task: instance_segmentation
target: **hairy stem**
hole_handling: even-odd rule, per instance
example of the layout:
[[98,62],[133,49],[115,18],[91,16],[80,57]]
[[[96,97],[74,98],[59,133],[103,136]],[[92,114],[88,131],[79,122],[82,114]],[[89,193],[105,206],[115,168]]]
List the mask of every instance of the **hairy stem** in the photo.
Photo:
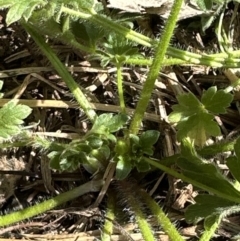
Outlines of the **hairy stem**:
[[118,64],[116,65],[117,69],[117,81],[118,93],[120,105],[122,113],[126,113],[126,110],[124,98],[123,86],[122,79],[122,75],[121,64]]
[[54,208],[57,206],[67,202],[77,197],[85,194],[89,192],[94,192],[99,191],[103,184],[104,183],[100,180],[95,180],[97,181],[91,181],[71,190],[67,192],[60,194],[57,196],[49,200],[45,201],[41,203],[13,213],[4,216],[0,216],[0,227],[6,226],[32,217],[45,212]]
[[148,207],[152,212],[153,215],[155,215],[158,221],[158,222],[166,233],[168,234],[169,238],[173,241],[183,241],[186,239],[182,238],[182,237],[165,213],[164,213],[159,205],[144,191],[141,191],[141,196],[144,200]]
[[[91,22],[104,28],[108,31],[113,31],[119,34],[124,36],[129,39],[140,44],[148,47],[152,47],[158,43],[155,40],[129,29],[119,24],[114,22],[110,19],[99,14],[92,9],[87,12],[81,12],[62,6],[62,12],[84,19],[86,19]],[[230,67],[235,68],[240,66],[239,59],[235,59],[232,57],[239,57],[239,50],[231,52],[231,58],[229,58],[229,55],[225,53],[211,54],[212,55],[203,54],[199,54],[193,53],[175,48],[168,45],[167,54],[172,57],[180,59],[185,62],[196,64],[211,66],[216,67],[223,67],[227,66]]]
[[118,199],[118,200],[121,199],[125,202],[123,203],[128,206],[133,214],[134,214],[135,218],[143,238],[143,240],[148,241],[154,241],[155,239],[153,232],[149,223],[147,222],[146,217],[143,212],[144,212],[143,204],[139,198],[139,190],[140,190],[138,186],[134,181],[135,180],[131,180],[127,181],[120,181],[117,183],[118,193],[117,191]]
[[[152,59],[142,58],[138,59],[140,58],[129,58],[124,61],[125,64],[135,65],[139,65],[148,66],[152,65]],[[168,66],[182,64],[187,64],[189,63],[185,61],[180,59],[175,58],[171,58],[169,59],[164,59],[163,64],[163,66]]]
[[137,105],[136,110],[134,114],[133,119],[130,126],[130,133],[135,134],[137,134],[139,130],[141,123],[143,119],[144,113],[148,105],[155,82],[158,76],[159,72],[163,66],[163,63],[165,55],[175,27],[179,12],[181,8],[183,1],[184,0],[175,0],[169,17],[166,24],[165,29],[156,49],[154,58],[148,76],[144,85],[143,88],[140,99]]
[[115,201],[114,197],[112,193],[109,193],[108,197],[107,208],[106,217],[102,231],[102,241],[111,241],[111,236],[113,232],[113,221],[115,218],[114,209],[115,211]]
[[25,22],[22,22],[22,25],[31,36],[32,37],[39,47],[49,60],[58,73],[63,79],[66,84],[76,99],[80,106],[84,111],[91,121],[94,122],[97,116],[95,111],[92,108],[90,103],[83,93],[66,68],[61,62],[54,52],[45,41],[41,35],[39,35],[37,31],[29,24]]

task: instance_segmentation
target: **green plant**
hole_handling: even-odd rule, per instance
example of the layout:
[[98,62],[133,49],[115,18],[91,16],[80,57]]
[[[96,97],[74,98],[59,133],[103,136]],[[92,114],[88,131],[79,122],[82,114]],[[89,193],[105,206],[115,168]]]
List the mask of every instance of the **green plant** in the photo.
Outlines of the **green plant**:
[[[81,107],[93,124],[92,129],[79,140],[74,140],[69,143],[53,143],[46,139],[30,135],[25,131],[21,131],[18,126],[31,111],[26,107],[18,106],[13,102],[8,103],[0,112],[0,116],[4,121],[4,113],[14,110],[18,113],[11,126],[0,122],[0,130],[5,128],[1,137],[7,138],[17,131],[20,135],[13,142],[0,143],[1,147],[23,146],[34,145],[48,153],[51,168],[62,171],[66,170],[71,171],[76,169],[81,165],[92,174],[98,173],[99,180],[94,180],[68,192],[59,195],[45,202],[12,214],[0,217],[0,226],[4,226],[33,216],[55,207],[89,191],[98,191],[103,184],[103,173],[110,162],[114,162],[116,166],[116,178],[121,186],[133,169],[142,172],[150,171],[152,165],[173,176],[189,183],[212,194],[199,195],[196,199],[197,203],[190,206],[186,212],[186,218],[190,223],[205,219],[205,231],[199,240],[205,241],[210,240],[223,217],[239,211],[240,193],[236,187],[238,183],[240,140],[207,147],[204,146],[207,139],[220,135],[220,128],[214,120],[214,116],[225,113],[233,98],[229,92],[233,86],[224,90],[219,90],[214,86],[205,91],[200,100],[192,93],[184,94],[178,97],[178,105],[173,106],[173,112],[169,115],[169,120],[176,123],[178,130],[178,138],[181,143],[182,150],[180,154],[160,161],[153,160],[154,146],[159,137],[159,132],[151,130],[138,134],[143,117],[159,72],[164,65],[170,65],[186,63],[198,64],[216,67],[239,67],[240,50],[232,50],[219,22],[218,40],[221,45],[221,53],[208,55],[204,53],[200,54],[192,53],[171,47],[169,43],[176,23],[182,0],[176,0],[160,40],[152,39],[130,29],[118,21],[113,21],[102,13],[101,5],[97,4],[92,0],[76,1],[56,0],[52,1],[36,0],[27,1],[5,0],[0,0],[0,8],[9,8],[6,20],[8,24],[18,21],[31,36],[65,82]],[[99,58],[104,66],[111,63],[117,67],[117,77],[118,91],[121,113],[117,115],[109,114],[104,114],[97,116],[90,103],[72,77],[45,40],[44,34],[90,54],[90,58]],[[125,104],[123,92],[121,67],[125,64],[151,65],[150,70],[131,122],[125,112]],[[141,199],[153,213],[157,215],[157,220],[172,240],[183,240],[180,234],[156,202],[140,189],[139,191]],[[207,159],[208,155],[214,155],[227,149],[232,151],[234,147],[236,156],[229,158],[227,164],[235,180],[235,185],[228,179],[211,163]],[[126,191],[129,206],[134,212],[143,236],[147,240],[154,240],[153,232],[147,222],[142,208],[134,199],[131,193]],[[112,223],[115,218],[113,201],[109,198],[108,210],[103,239],[108,240],[111,233]],[[155,53],[153,58],[145,58],[138,53],[137,43],[154,49]],[[212,2],[197,1],[204,8],[209,9]],[[207,205],[213,198],[218,201],[213,205]],[[170,168],[175,163],[178,169]],[[37,32],[36,28],[41,29],[41,33]],[[200,216],[200,209],[205,211]],[[195,150],[196,145],[199,149]],[[222,2],[219,7],[223,6]]]
[[219,136],[221,132],[219,127],[217,123],[213,121],[214,115],[226,113],[226,107],[228,107],[233,100],[233,96],[225,90],[221,90],[217,91],[217,87],[213,86],[204,92],[201,98],[201,103],[196,96],[191,93],[179,95],[177,98],[179,104],[173,106],[173,112],[169,116],[169,121],[177,123],[177,127],[178,131],[177,135],[179,140],[183,139],[185,137],[189,137],[194,141],[195,145],[200,146],[204,146],[209,136]]
[[22,105],[17,105],[17,100],[12,100],[3,106],[0,110],[0,137],[5,140],[6,140],[13,137],[14,136],[19,134],[23,129],[20,125],[23,124],[23,119],[30,115],[31,111],[31,110],[28,106]]

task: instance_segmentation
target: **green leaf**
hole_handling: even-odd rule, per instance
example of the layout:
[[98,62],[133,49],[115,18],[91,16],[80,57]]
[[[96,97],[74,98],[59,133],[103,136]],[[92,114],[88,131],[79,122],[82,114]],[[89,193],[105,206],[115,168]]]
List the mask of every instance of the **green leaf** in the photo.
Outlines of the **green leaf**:
[[75,37],[81,39],[79,40],[84,41],[84,43],[93,49],[97,48],[96,47],[97,42],[102,38],[104,37],[104,31],[98,26],[92,25],[88,23],[84,22],[79,22],[79,20],[72,22],[70,26],[73,33]]
[[213,120],[214,116],[210,114],[206,113],[200,113],[193,115],[186,120],[181,122],[177,125],[178,132],[177,134],[178,140],[180,140],[186,137],[189,137],[194,140],[196,145],[199,146],[203,146],[210,135],[211,136],[216,136],[220,135],[221,132],[219,127],[217,123]]
[[177,165],[182,169],[183,173],[186,177],[190,178],[208,187],[225,196],[235,197],[236,199],[240,199],[240,192],[234,188],[233,184],[223,175],[220,172],[213,164],[205,162],[196,162],[196,158],[194,161],[185,159],[180,157],[177,161]]
[[132,169],[131,159],[129,157],[125,156],[118,156],[117,164],[116,169],[116,177],[118,180],[122,180],[126,178],[131,171]]
[[140,137],[140,145],[143,147],[152,147],[157,141],[159,137],[160,133],[159,131],[153,130],[149,130],[147,131],[142,133]]
[[199,8],[203,11],[211,10],[212,8],[212,4],[213,4],[212,0],[195,0],[195,1]]
[[207,112],[211,111],[211,112],[215,113],[226,113],[226,107],[229,106],[232,100],[232,95],[223,91],[224,90],[217,91],[216,87],[211,87],[203,94],[202,99],[202,103],[191,93],[181,95],[177,98],[179,103],[178,105],[173,105],[173,112],[169,116],[169,122],[177,122],[177,127],[178,131],[177,135],[179,140],[180,140],[186,137],[189,137],[195,140],[195,144],[199,146],[203,146],[208,138],[208,137],[213,136],[218,136],[221,132],[219,127],[217,123],[213,120],[215,116]]
[[201,113],[202,111],[202,105],[200,101],[196,98],[196,96],[191,93],[187,93],[189,94],[183,94],[178,96],[177,99],[179,103],[180,104],[174,105],[172,106],[173,111],[169,116],[168,118],[170,122],[180,122],[178,121],[183,120],[187,117],[194,115],[200,111]]
[[98,136],[93,134],[89,136],[88,136],[86,140],[91,147],[91,148],[95,149],[100,148],[103,144],[103,140],[99,138],[101,137]]
[[221,213],[215,214],[215,213],[211,215],[206,218],[204,222],[204,226],[205,230],[210,230],[214,224],[218,224],[218,226],[221,220]]
[[206,186],[206,191],[208,187],[213,190],[217,193],[222,197],[226,197],[227,200],[229,196],[230,201],[232,198],[239,199],[240,197],[240,192],[234,187],[233,183],[228,180],[221,172],[218,167],[211,163],[199,157],[196,152],[193,145],[187,138],[182,141],[182,148],[181,157],[177,160],[177,164],[182,170],[183,175],[201,184]]
[[23,119],[24,119],[30,114],[32,110],[27,106],[21,104],[17,105],[17,101],[13,100],[3,106],[0,110],[0,137],[7,138],[13,135],[15,135],[19,133],[21,129],[19,125],[23,124]]
[[92,148],[87,142],[78,140],[74,140],[70,143],[68,144],[70,145],[67,145],[66,149],[69,149],[73,153],[78,152],[76,153],[80,152],[84,152],[89,153],[92,149]]
[[59,161],[60,170],[63,171],[74,171],[79,168],[80,163],[77,157],[75,156],[70,156],[67,158],[61,158],[60,163]]
[[50,160],[50,165],[51,169],[53,169],[60,170],[60,166],[59,162],[60,158],[60,153],[57,151],[53,151],[51,152],[47,155]]
[[229,106],[233,99],[233,95],[229,93],[224,92],[224,90],[221,90],[217,91],[217,87],[215,86],[213,86],[203,93],[202,98],[201,100],[206,109],[212,112],[213,113],[219,114],[219,113],[223,114],[226,113],[226,108],[229,107]]
[[98,149],[95,149],[90,152],[89,155],[90,156],[94,157],[103,164],[105,165],[106,164],[107,166],[107,161],[110,156],[110,150],[108,146],[103,146]]
[[66,144],[55,142],[51,142],[51,144],[48,150],[51,151],[56,151],[60,153],[66,149],[68,144]]
[[188,143],[186,138],[182,144],[182,156],[177,161],[177,165],[181,168],[184,175],[189,178],[208,187],[218,193],[220,197],[226,197],[226,198],[230,197],[230,199],[234,198],[239,199],[240,197],[240,193],[234,186],[220,171],[215,165],[207,161],[202,159],[197,155],[195,150],[191,143]]
[[16,0],[15,0],[0,0],[0,8],[2,9],[7,8],[13,5],[15,1],[16,3]]
[[234,203],[230,201],[211,195],[203,194],[204,195],[199,195],[195,198],[196,204],[193,204],[187,207],[185,214],[185,218],[188,223],[196,223],[210,216],[214,213],[216,213],[215,214],[219,212],[220,208],[226,207],[230,208]]
[[83,166],[89,173],[93,174],[100,170],[101,169],[103,169],[103,167],[100,161],[96,158],[91,156],[87,156],[87,163],[85,164],[83,164]]
[[[113,33],[109,33],[108,38],[106,43],[105,41],[103,45],[104,47],[104,52],[99,52],[99,56],[101,60],[101,64],[103,65],[103,60],[102,62],[103,59],[105,64],[107,59],[112,62],[116,64],[120,64],[130,57],[135,58],[142,56],[138,53],[138,49],[134,47],[133,42],[131,42],[127,39],[126,38],[119,35]],[[101,55],[104,55],[105,59],[101,58]]]
[[140,143],[139,145],[140,140],[139,136],[131,134],[129,135],[130,139],[130,144],[132,153],[136,154],[139,153],[139,152],[141,148]]
[[121,129],[125,125],[129,118],[128,117],[126,114],[120,113],[120,114],[113,116],[108,123],[105,123],[106,126],[108,126],[109,132],[112,133],[117,131]]
[[110,156],[111,152],[110,148],[106,145],[105,145],[101,147],[100,146],[99,151],[101,154],[102,159],[103,159],[107,160]]
[[117,131],[120,130],[127,121],[128,120],[128,116],[124,114],[119,114],[114,116],[112,113],[107,113],[99,116],[96,120],[90,132],[91,133],[95,133],[107,136],[110,140],[111,140],[115,139],[111,136],[108,136],[109,134]]
[[113,117],[113,114],[111,113],[107,113],[103,114],[97,117],[97,118],[93,126],[92,125],[91,133],[105,134],[106,132],[110,133],[109,132],[108,128],[106,124],[110,122],[110,121]]
[[154,150],[153,147],[145,147],[143,148],[142,149],[142,153],[146,154],[147,155],[152,156],[154,154]]
[[135,165],[138,171],[141,172],[146,172],[150,170],[151,168],[150,164],[145,161],[144,158],[140,158],[138,162],[135,162]]
[[[39,8],[40,6],[42,7],[48,3],[48,1],[44,0],[20,0],[18,1],[13,1],[13,3],[10,8],[7,14],[7,18],[6,19],[7,25],[9,25],[19,20],[23,17],[24,17],[26,21],[28,20],[35,8]],[[0,4],[1,6],[1,2]]]
[[[108,140],[109,140],[114,143],[116,143],[117,139],[115,136],[116,135],[111,134],[107,134],[106,132],[105,136],[107,139]],[[103,136],[103,138],[104,138],[104,137]]]

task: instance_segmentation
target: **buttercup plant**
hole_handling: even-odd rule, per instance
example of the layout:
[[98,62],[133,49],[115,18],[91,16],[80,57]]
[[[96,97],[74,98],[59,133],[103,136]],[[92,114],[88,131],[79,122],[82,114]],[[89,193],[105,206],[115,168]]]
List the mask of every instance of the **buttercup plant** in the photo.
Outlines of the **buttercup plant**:
[[[239,67],[240,50],[227,50],[223,48],[224,52],[209,55],[192,53],[171,47],[169,43],[172,36],[183,0],[175,0],[171,12],[160,40],[152,39],[126,27],[102,14],[101,6],[93,0],[76,1],[56,0],[52,1],[40,0],[22,1],[10,0],[0,0],[0,7],[8,9],[6,21],[9,25],[18,21],[30,35],[42,52],[45,55],[66,84],[77,101],[92,123],[92,129],[83,137],[79,140],[74,140],[66,144],[55,142],[36,136],[31,136],[18,127],[30,113],[30,108],[23,106],[16,106],[16,102],[10,102],[0,110],[0,133],[6,139],[16,131],[20,135],[11,142],[0,143],[1,147],[24,146],[36,146],[47,152],[51,168],[62,171],[74,171],[81,165],[96,178],[74,189],[29,208],[0,217],[0,227],[15,223],[42,213],[88,192],[99,191],[104,184],[103,175],[110,162],[116,165],[115,177],[121,186],[134,168],[140,172],[147,172],[153,167],[158,168],[173,176],[191,184],[214,195],[199,195],[196,199],[196,204],[189,206],[186,212],[186,220],[190,222],[197,222],[205,218],[204,226],[205,230],[200,238],[201,241],[207,241],[211,239],[223,218],[239,211],[240,193],[236,186],[219,171],[217,167],[207,160],[208,156],[217,154],[227,150],[235,150],[235,156],[228,159],[227,164],[236,182],[240,181],[238,177],[240,139],[218,145],[204,146],[207,139],[220,134],[220,130],[214,119],[215,115],[225,113],[233,98],[228,89],[219,90],[214,86],[205,91],[200,100],[191,93],[183,94],[177,97],[178,104],[174,106],[168,120],[177,124],[178,138],[181,143],[181,153],[161,160],[153,160],[154,145],[158,140],[160,132],[149,130],[139,134],[140,126],[159,72],[163,66],[186,63],[197,64],[215,67]],[[110,63],[117,67],[117,75],[118,93],[121,111],[118,115],[108,114],[97,115],[91,104],[53,50],[45,40],[44,35],[48,35],[51,39],[56,39],[100,59],[104,67]],[[124,63],[135,65],[149,65],[150,69],[134,114],[131,120],[126,114],[122,83],[122,67]],[[185,240],[160,207],[147,193],[139,188],[139,195],[142,203],[147,205],[171,240]],[[134,213],[140,229],[145,240],[156,240],[152,228],[148,223],[141,206],[134,199],[131,193],[126,191],[127,203]],[[107,217],[103,229],[102,240],[109,240],[112,229],[111,223],[116,218],[114,214],[115,208],[110,196],[108,206]],[[139,55],[134,44],[139,44],[153,49],[155,54],[151,60]],[[10,109],[18,110],[10,128],[4,121],[5,115],[13,112],[5,112]],[[198,1],[199,6],[210,8],[204,1]],[[218,201],[211,205],[207,205],[213,199]],[[107,40],[103,45],[100,42],[107,36]],[[172,164],[176,164],[178,169],[173,169]],[[83,31],[85,36],[79,41]],[[228,39],[218,37],[223,42]],[[88,30],[93,25],[92,31]]]

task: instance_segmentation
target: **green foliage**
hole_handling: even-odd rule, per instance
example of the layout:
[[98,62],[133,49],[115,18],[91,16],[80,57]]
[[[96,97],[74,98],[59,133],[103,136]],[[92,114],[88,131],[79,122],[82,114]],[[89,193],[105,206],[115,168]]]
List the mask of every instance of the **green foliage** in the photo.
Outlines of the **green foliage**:
[[227,93],[223,90],[221,90],[217,91],[217,87],[215,86],[213,86],[203,93],[202,97],[201,99],[202,103],[207,110],[215,114],[222,114],[226,113],[226,109],[230,104],[232,102],[233,98],[232,94],[228,93]]
[[18,1],[14,0],[4,1],[6,0],[1,0],[0,3],[0,8],[9,8],[9,9],[6,20],[7,24],[9,25],[23,18],[27,21],[31,16],[34,10],[40,7],[43,7],[49,2],[45,0],[20,0]]
[[219,13],[224,11],[226,4],[227,1],[221,0],[216,0],[218,1],[212,0],[195,0],[196,3],[200,9],[201,10],[205,12],[211,12],[210,14],[201,16],[201,20],[202,30],[204,32],[213,24],[214,20],[218,17]]
[[86,22],[81,22],[77,20],[78,21],[73,21],[68,25],[70,25],[69,28],[70,28],[72,32],[74,37],[81,42],[88,46],[95,51],[97,48],[97,44],[99,44],[100,40],[104,37],[104,33],[103,29],[100,28]]
[[121,114],[113,116],[113,114],[103,114],[98,117],[95,122],[91,129],[86,136],[79,140],[74,140],[67,144],[58,144],[54,143],[50,148],[50,152],[48,155],[51,161],[50,164],[53,169],[64,170],[72,171],[77,169],[82,164],[86,170],[91,173],[95,173],[96,171],[105,169],[109,161],[111,155],[113,155],[111,152],[111,147],[115,145],[117,139],[112,133],[116,132],[122,128],[126,123],[129,118],[125,115]]
[[12,100],[3,106],[0,110],[0,137],[4,138],[8,138],[15,135],[19,134],[21,130],[21,126],[19,125],[23,124],[23,119],[25,119],[31,112],[31,108],[27,107],[29,106],[21,105],[22,104],[17,105],[17,100]]
[[216,86],[213,86],[203,93],[200,103],[196,96],[191,93],[181,95],[177,97],[179,104],[172,106],[173,112],[169,116],[169,122],[177,122],[178,135],[178,139],[180,140],[186,137],[190,137],[194,141],[197,146],[203,146],[209,136],[216,136],[220,135],[220,129],[217,123],[214,120],[213,122],[214,116],[213,114],[226,113],[226,109],[230,104],[233,98],[231,94],[226,92],[222,90],[217,91]]
[[200,9],[204,11],[209,10],[213,9],[212,8],[213,2],[212,0],[195,0],[195,1]]
[[204,226],[206,230],[210,229],[215,224],[218,226],[221,220],[226,217],[240,211],[239,205],[240,201],[239,180],[239,175],[240,139],[239,137],[234,146],[235,156],[228,158],[227,164],[233,177],[236,178],[235,185],[222,174],[218,167],[204,159],[199,157],[194,149],[193,144],[187,139],[183,141],[181,157],[177,160],[177,164],[181,169],[183,173],[186,177],[203,184],[216,195],[208,194],[200,194],[195,199],[196,203],[189,206],[186,211],[185,216],[186,220],[190,223],[196,223],[204,219]]
[[92,133],[101,135],[101,136],[114,142],[116,142],[116,138],[112,133],[119,131],[128,120],[128,116],[124,114],[119,114],[114,116],[112,113],[107,113],[109,114],[103,114],[98,117],[93,126],[91,130],[88,134],[92,134]]
[[197,223],[204,219],[213,215],[221,215],[222,209],[229,210],[234,204],[235,203],[212,195],[202,194],[200,195],[199,195],[195,198],[196,204],[192,205],[189,206],[186,211],[185,216],[187,222],[192,223]]
[[[81,165],[89,172],[93,174],[98,171],[102,174],[110,161],[116,162],[116,178],[120,180],[125,179],[134,167],[140,172],[146,172],[152,168],[146,159],[154,154],[154,145],[159,137],[159,132],[150,130],[137,135],[145,110],[155,81],[164,62],[166,50],[169,57],[176,57],[184,63],[204,64],[209,66],[218,67],[228,66],[229,63],[235,67],[239,67],[239,52],[229,55],[224,52],[215,55],[197,54],[179,50],[168,46],[177,17],[175,16],[180,9],[181,1],[175,1],[177,7],[170,16],[174,20],[169,22],[158,47],[155,57],[151,62],[152,68],[143,90],[141,102],[135,113],[136,118],[131,122],[136,124],[129,127],[130,132],[126,130],[129,118],[124,114],[115,115],[111,114],[103,114],[96,118],[94,114],[88,114],[93,123],[92,129],[82,138],[68,143],[45,143],[51,167],[61,171],[74,171]],[[94,1],[54,0],[50,1],[42,0],[4,0],[0,0],[0,8],[8,8],[7,25],[19,20],[27,30],[58,71],[61,62],[57,58],[46,43],[42,37],[30,29],[40,30],[42,35],[47,35],[51,38],[62,41],[73,47],[92,54],[90,58],[96,57],[101,60],[103,67],[113,62],[117,67],[121,77],[121,66],[130,59],[138,60],[144,58],[138,54],[137,44],[141,44],[156,50],[157,42],[124,26],[132,26],[134,25],[118,20],[114,21],[110,18],[99,13],[102,9],[99,4],[95,5]],[[196,204],[188,207],[185,218],[190,222],[197,222],[203,218],[206,231],[211,231],[205,240],[210,240],[212,234],[222,218],[240,210],[236,205],[240,199],[240,192],[233,183],[223,175],[217,167],[196,153],[194,145],[202,147],[209,136],[219,136],[220,128],[214,120],[214,115],[224,114],[233,99],[232,95],[222,90],[217,91],[217,87],[212,87],[203,93],[201,100],[191,93],[178,96],[178,105],[173,106],[173,111],[169,117],[169,121],[177,123],[178,140],[182,140],[182,151],[176,160],[178,168],[177,172],[165,166],[166,170],[172,175],[192,183],[198,187],[212,193],[212,195],[199,195],[196,199]],[[21,131],[22,120],[31,112],[30,108],[10,102],[0,110],[0,136],[7,138]],[[235,156],[229,158],[227,164],[232,175],[236,179],[234,184],[239,184],[240,179],[238,174],[240,170],[240,140],[235,143]],[[211,10],[214,4],[218,5],[217,13],[223,10],[224,3],[207,0],[196,0],[198,5],[203,11]],[[74,95],[85,101],[79,103],[86,113],[92,111],[91,106],[80,92]],[[211,25],[216,15],[205,17],[204,30]],[[77,85],[69,89],[74,93]],[[70,79],[66,74],[62,79]],[[141,219],[140,214],[136,214],[137,218]],[[170,222],[166,225],[171,226],[170,220],[164,220]]]
[[181,168],[184,175],[196,181],[205,185],[214,190],[223,196],[230,197],[229,201],[230,200],[236,198],[236,200],[240,199],[240,192],[234,187],[233,183],[224,176],[216,166],[204,159],[198,156],[194,148],[193,143],[188,140],[190,139],[184,139],[182,142],[182,148],[181,157],[177,161],[177,165]]
[[97,171],[104,171],[111,159],[117,163],[116,170],[116,178],[121,180],[127,177],[131,171],[135,166],[141,173],[150,170],[150,165],[144,161],[143,156],[153,156],[153,146],[157,141],[159,137],[159,132],[152,130],[144,132],[141,136],[130,135],[129,140],[121,138],[123,137],[116,138],[116,132],[124,128],[129,118],[124,114],[113,115],[112,113],[100,115],[96,120],[90,131],[80,140],[74,140],[68,144],[58,143],[53,143],[49,148],[49,155],[51,168],[63,171],[65,170],[72,171],[77,169],[81,165],[89,172],[93,174]]
[[122,180],[126,178],[129,174],[131,171],[133,167],[131,160],[131,158],[127,155],[120,155],[116,157],[115,160],[117,162],[116,171],[116,177],[118,180]]
[[93,58],[100,59],[101,61],[101,66],[106,67],[110,62],[115,64],[116,65],[122,65],[125,61],[131,57],[132,58],[142,58],[142,56],[138,53],[138,49],[136,48],[134,43],[130,41],[123,37],[123,36],[112,33],[110,33],[107,38],[107,40],[103,43],[102,48],[103,46],[103,50],[99,50],[95,52],[97,53],[91,57]]
[[131,134],[130,133],[129,140],[119,140],[115,150],[117,154],[114,161],[117,161],[116,174],[117,179],[121,180],[127,177],[131,170],[136,167],[139,172],[145,172],[150,170],[151,168],[150,166],[144,159],[145,156],[153,156],[153,146],[157,141],[159,137],[160,133],[154,130],[150,130],[145,132],[144,132],[139,136]]

